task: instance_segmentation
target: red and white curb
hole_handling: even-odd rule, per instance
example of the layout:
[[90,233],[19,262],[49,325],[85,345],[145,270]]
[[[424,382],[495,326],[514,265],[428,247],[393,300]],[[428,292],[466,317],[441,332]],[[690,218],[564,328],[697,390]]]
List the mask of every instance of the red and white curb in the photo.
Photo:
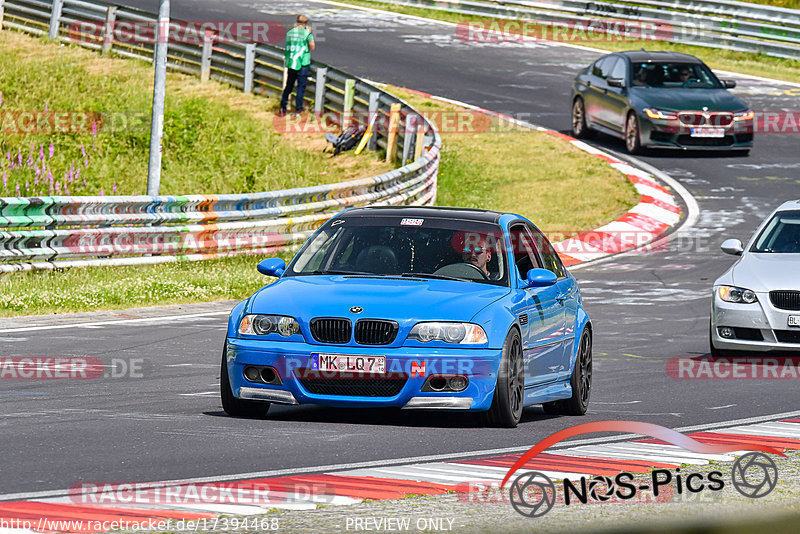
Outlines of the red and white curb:
[[[202,484],[153,483],[150,492],[137,490],[135,499],[128,503],[110,502],[116,498],[106,493],[59,496],[0,502],[0,526],[28,520],[30,528],[0,528],[3,534],[30,532],[94,532],[90,526],[97,521],[139,522],[172,520],[205,521],[207,526],[222,514],[250,515],[263,514],[271,509],[312,510],[319,505],[345,505],[370,500],[400,499],[409,495],[435,495],[456,492],[467,501],[476,488],[497,487],[509,469],[526,452],[498,453],[478,458],[412,462],[405,464],[330,471],[322,473],[217,481],[205,479]],[[653,469],[674,469],[686,464],[698,466],[720,461],[732,461],[748,451],[719,454],[696,453],[650,438],[625,441],[564,445],[540,454],[523,466],[520,471],[536,470],[556,480],[598,476],[613,476],[620,472],[645,473]],[[709,428],[684,434],[698,441],[711,444],[765,445],[781,450],[800,450],[800,418],[785,416],[781,419]],[[256,488],[269,488],[269,503],[253,503],[252,496]],[[210,492],[215,497],[228,495],[230,500],[202,498],[210,488],[220,490]]]
[[[640,196],[638,204],[616,220],[591,231],[557,242],[552,243],[565,265],[570,266],[607,257],[611,255],[643,248],[657,241],[681,220],[683,210],[672,191],[666,186],[659,183],[659,179],[650,172],[626,162],[571,136],[517,119],[513,117],[459,101],[445,98],[411,89],[402,89],[424,97],[459,106],[493,116],[523,127],[542,132],[564,139],[577,148],[594,156],[601,158],[623,174],[634,186]],[[684,189],[681,193],[684,197],[690,194]],[[377,85],[387,85],[372,81]]]

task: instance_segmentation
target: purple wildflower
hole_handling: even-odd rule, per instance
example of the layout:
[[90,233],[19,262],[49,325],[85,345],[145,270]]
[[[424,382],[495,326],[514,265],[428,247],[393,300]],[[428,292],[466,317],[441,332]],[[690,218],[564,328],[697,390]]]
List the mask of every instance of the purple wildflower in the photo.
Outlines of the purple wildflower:
[[20,195],[20,188],[18,183],[16,186],[16,196],[19,197]]
[[81,150],[82,156],[86,157],[86,153],[85,148],[83,143],[81,143]]
[[17,160],[18,158],[18,165],[21,166],[22,164],[22,156],[21,152],[18,151]]
[[49,146],[49,158],[52,158],[54,154],[54,146],[52,142],[51,142]]
[[117,190],[117,186],[115,182],[113,185],[113,193],[115,193],[116,195]]
[[99,194],[100,196],[104,196],[104,191],[102,187],[101,186]]
[[55,184],[55,189],[56,193],[60,194],[60,186],[59,182],[56,181]]
[[7,177],[6,172],[7,171],[3,170],[3,188],[6,189],[7,187]]
[[41,160],[43,160],[45,156],[44,157],[43,143],[40,147],[39,158]]

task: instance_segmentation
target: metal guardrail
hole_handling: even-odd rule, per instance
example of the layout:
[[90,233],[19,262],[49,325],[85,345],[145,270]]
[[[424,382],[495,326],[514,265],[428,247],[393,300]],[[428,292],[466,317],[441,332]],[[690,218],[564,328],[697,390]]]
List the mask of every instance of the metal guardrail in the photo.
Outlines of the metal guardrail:
[[[376,114],[409,125],[416,119],[424,131],[424,138],[407,128],[373,135],[367,148],[391,151],[393,157],[405,163],[414,152],[421,156],[400,168],[378,176],[319,186],[251,194],[163,196],[61,196],[18,198],[0,198],[0,273],[17,271],[100,265],[150,264],[203,259],[240,254],[271,254],[288,247],[297,247],[328,218],[345,207],[363,205],[431,204],[435,202],[441,139],[433,124],[404,102],[366,81],[354,79],[343,71],[314,62],[306,93],[316,112]],[[0,0],[0,29],[11,29],[77,44],[96,50],[149,61],[153,61],[154,44],[119,29],[131,22],[156,24],[156,15],[93,1],[71,0]],[[250,93],[279,96],[283,85],[283,49],[262,43],[219,42],[206,33],[197,35],[197,44],[169,43],[168,69],[192,75],[219,80]],[[420,138],[428,151],[414,145]],[[396,144],[387,139],[393,132]]]
[[800,11],[735,1],[717,0],[628,0],[624,2],[571,0],[511,1],[469,0],[380,0],[385,3],[424,8],[452,13],[482,17],[550,23],[583,24],[596,23],[592,30],[598,33],[614,33],[618,30],[614,23],[631,24],[651,27],[646,31],[657,39],[676,43],[747,52],[755,52],[777,57],[795,59],[800,58]]

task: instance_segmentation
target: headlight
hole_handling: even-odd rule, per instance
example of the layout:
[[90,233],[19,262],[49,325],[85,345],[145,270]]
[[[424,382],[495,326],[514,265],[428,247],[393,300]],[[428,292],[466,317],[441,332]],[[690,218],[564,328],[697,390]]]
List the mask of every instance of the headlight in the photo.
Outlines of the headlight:
[[718,294],[723,301],[735,303],[745,303],[749,304],[757,301],[756,293],[751,290],[733,286],[720,286],[718,289]]
[[677,112],[669,111],[665,111],[652,108],[645,108],[644,111],[647,116],[652,119],[658,119],[662,120],[673,119],[679,118]]
[[754,116],[754,112],[752,110],[743,111],[734,113],[734,121],[742,121],[753,120]]
[[239,334],[248,335],[267,335],[273,333],[279,334],[284,337],[289,337],[299,332],[299,325],[296,319],[290,316],[272,315],[245,315],[241,321],[238,330]]
[[470,323],[446,322],[423,322],[415,325],[407,338],[414,339],[424,343],[437,340],[455,344],[485,344],[489,341],[484,330],[480,326]]

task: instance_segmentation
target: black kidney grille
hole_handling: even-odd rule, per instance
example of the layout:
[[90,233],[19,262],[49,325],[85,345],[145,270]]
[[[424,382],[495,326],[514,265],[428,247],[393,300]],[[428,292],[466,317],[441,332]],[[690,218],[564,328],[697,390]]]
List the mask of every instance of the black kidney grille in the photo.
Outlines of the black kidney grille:
[[324,395],[351,396],[376,397],[394,397],[400,393],[407,381],[407,375],[394,375],[385,377],[372,375],[369,377],[351,378],[332,376],[328,373],[323,373],[324,378],[316,372],[305,369],[297,369],[296,374],[302,386],[311,394]]
[[316,341],[324,343],[349,343],[351,336],[351,323],[349,319],[343,318],[316,318],[311,320],[310,324],[310,328],[312,335]]
[[800,311],[800,291],[771,291],[769,294],[771,302],[776,308],[795,311]]
[[361,319],[356,322],[355,331],[355,339],[356,343],[370,345],[387,345],[394,341],[399,329],[397,322],[383,320]]

